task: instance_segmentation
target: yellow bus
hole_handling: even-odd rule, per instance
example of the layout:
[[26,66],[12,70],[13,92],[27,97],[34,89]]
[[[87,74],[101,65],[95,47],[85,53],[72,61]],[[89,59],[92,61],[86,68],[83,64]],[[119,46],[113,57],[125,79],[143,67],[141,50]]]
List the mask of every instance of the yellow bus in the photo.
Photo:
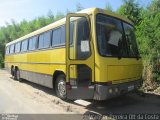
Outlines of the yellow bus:
[[125,18],[112,12],[97,8],[89,8],[76,13],[70,13],[64,18],[40,29],[11,42],[6,44],[5,67],[10,71],[14,78],[20,81],[23,79],[54,89],[58,97],[62,99],[85,99],[106,100],[137,89],[142,85],[142,61],[139,55],[133,26],[132,22]]

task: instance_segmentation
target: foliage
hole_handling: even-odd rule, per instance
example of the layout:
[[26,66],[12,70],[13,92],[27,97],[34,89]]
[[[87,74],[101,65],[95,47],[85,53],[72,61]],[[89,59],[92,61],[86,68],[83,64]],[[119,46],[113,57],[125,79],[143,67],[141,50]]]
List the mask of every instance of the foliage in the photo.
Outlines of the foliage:
[[137,27],[137,37],[139,41],[140,45],[140,50],[144,59],[145,63],[152,66],[152,70],[153,76],[154,77],[150,78],[150,82],[152,80],[157,80],[159,77],[160,76],[158,71],[160,63],[160,4],[160,0],[154,0],[151,4],[146,10],[143,10],[142,14],[143,18],[142,22]]
[[106,3],[105,10],[107,10],[113,12],[112,6],[108,3],[107,5]]
[[3,66],[3,58],[1,53],[0,55],[0,68],[4,67]]
[[125,16],[129,19],[135,24],[137,24],[141,21],[140,12],[141,14],[141,9],[142,9],[139,5],[135,0],[123,0],[124,3],[123,4],[117,11],[117,13]]

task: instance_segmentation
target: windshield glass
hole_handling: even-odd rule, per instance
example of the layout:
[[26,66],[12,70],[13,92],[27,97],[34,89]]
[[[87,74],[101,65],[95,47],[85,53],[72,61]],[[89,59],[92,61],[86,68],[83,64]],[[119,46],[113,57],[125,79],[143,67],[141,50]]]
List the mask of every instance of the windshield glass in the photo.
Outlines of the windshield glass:
[[96,18],[96,26],[97,40],[98,48],[100,55],[104,56],[121,57],[136,57],[138,56],[138,52],[135,35],[134,32],[134,28],[130,25],[119,20],[115,18],[107,16],[102,14],[98,14]]

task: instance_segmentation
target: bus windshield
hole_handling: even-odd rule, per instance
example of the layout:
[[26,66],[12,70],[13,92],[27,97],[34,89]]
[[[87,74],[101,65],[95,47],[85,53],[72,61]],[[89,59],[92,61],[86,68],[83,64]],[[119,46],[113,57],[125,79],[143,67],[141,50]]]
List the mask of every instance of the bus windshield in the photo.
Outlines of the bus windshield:
[[100,54],[100,55],[104,56],[119,57],[139,57],[138,48],[137,49],[136,38],[134,33],[134,29],[133,26],[118,19],[105,15],[101,14],[97,14],[96,19],[96,28],[97,40],[98,50]]

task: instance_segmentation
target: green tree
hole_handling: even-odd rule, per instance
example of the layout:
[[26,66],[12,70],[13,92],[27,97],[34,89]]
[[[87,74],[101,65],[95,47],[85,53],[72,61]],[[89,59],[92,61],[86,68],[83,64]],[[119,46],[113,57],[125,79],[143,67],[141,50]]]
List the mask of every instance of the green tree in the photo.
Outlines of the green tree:
[[108,2],[105,7],[105,11],[106,10],[113,12],[112,7]]
[[145,79],[150,82],[154,82],[153,81],[158,79],[160,75],[158,69],[158,65],[160,65],[160,28],[160,0],[153,0],[149,6],[141,11],[142,18],[143,18],[139,25],[136,26],[137,31],[136,33],[138,41],[140,46],[139,46],[141,54],[142,55],[145,69],[144,70],[144,74],[146,78]]
[[3,58],[1,53],[0,55],[0,68],[4,67],[3,66]]
[[139,6],[138,2],[137,2],[134,0],[123,0],[123,5],[121,5],[119,9],[118,8],[117,13],[127,17],[129,19],[135,24],[138,24],[141,20],[141,9],[143,9]]
[[54,22],[54,18],[55,18],[51,10],[50,10],[47,15],[48,17],[48,24]]
[[59,20],[65,17],[65,15],[61,12],[57,12],[55,19],[55,21]]

